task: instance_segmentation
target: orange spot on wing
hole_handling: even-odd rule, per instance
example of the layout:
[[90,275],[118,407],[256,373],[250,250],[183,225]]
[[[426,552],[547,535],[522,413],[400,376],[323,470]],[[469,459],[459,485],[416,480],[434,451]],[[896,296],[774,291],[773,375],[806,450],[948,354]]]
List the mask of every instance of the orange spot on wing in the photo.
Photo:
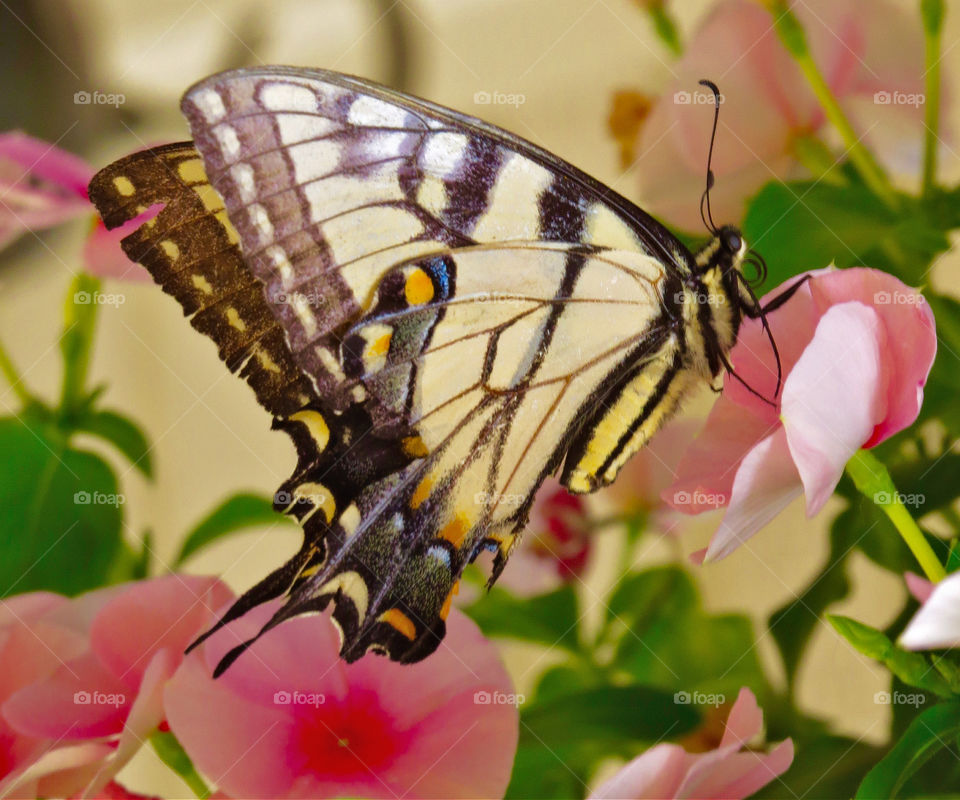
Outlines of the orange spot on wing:
[[411,305],[420,305],[428,302],[434,297],[434,290],[432,281],[425,271],[419,268],[415,268],[406,279],[405,288],[405,294],[407,302]]
[[410,500],[410,507],[415,510],[426,500],[430,493],[432,486],[432,482],[429,477],[425,477],[416,488]]
[[454,583],[454,584],[451,590],[448,594],[445,600],[439,615],[442,620],[446,620],[450,612],[453,597],[459,593],[459,580]]
[[392,333],[386,333],[369,345],[368,350],[368,355],[378,356],[386,354],[388,352],[391,340]]
[[448,540],[454,547],[459,547],[470,527],[467,517],[463,514],[458,514],[455,518],[442,528],[438,537]]
[[379,620],[390,625],[408,639],[414,641],[416,634],[416,629],[414,623],[404,612],[397,608],[392,608],[380,615]]

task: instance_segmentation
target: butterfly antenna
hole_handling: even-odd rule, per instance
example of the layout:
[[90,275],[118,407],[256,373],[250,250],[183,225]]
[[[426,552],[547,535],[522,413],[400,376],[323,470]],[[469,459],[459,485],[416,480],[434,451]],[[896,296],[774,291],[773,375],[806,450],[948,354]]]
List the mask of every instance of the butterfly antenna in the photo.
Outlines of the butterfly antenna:
[[710,191],[714,184],[714,175],[712,171],[712,158],[719,117],[719,107],[721,100],[719,89],[715,83],[706,79],[700,79],[699,84],[707,87],[713,92],[715,110],[709,146],[707,168],[705,190],[701,198],[701,217],[705,225],[711,234],[716,234],[718,229],[713,219],[710,201]]

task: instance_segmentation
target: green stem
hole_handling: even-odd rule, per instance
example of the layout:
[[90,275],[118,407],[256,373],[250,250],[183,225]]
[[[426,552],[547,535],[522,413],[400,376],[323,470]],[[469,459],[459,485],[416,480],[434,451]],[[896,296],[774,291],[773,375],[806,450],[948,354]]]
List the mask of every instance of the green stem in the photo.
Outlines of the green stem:
[[0,345],[0,371],[6,379],[14,392],[23,405],[26,406],[34,402],[34,399],[28,391],[16,368],[1,342]]
[[768,0],[767,4],[774,17],[774,26],[782,43],[797,62],[828,120],[839,133],[844,143],[850,160],[870,189],[890,208],[896,210],[899,204],[895,193],[882,169],[871,153],[864,147],[847,117],[839,105],[809,49],[805,33],[798,19],[790,9],[786,0]]
[[884,464],[869,450],[859,450],[846,465],[846,470],[861,493],[881,508],[894,525],[929,579],[936,584],[946,576],[946,572],[927,540],[923,532],[902,503],[900,496]]
[[922,189],[923,195],[928,195],[934,187],[936,177],[940,104],[940,69],[943,22],[945,7],[942,0],[921,0],[921,14],[923,19],[925,39],[925,132]]
[[157,731],[150,736],[149,741],[162,761],[180,777],[200,800],[204,800],[212,794],[211,790],[197,771],[189,757],[171,731],[163,732]]
[[682,55],[682,46],[676,24],[663,2],[658,2],[651,5],[648,9],[656,32],[661,41],[677,56]]
[[59,412],[62,418],[67,420],[80,409],[86,398],[86,388],[96,323],[101,282],[97,277],[79,273],[72,282],[65,300],[64,331],[59,342],[64,364],[63,382]]

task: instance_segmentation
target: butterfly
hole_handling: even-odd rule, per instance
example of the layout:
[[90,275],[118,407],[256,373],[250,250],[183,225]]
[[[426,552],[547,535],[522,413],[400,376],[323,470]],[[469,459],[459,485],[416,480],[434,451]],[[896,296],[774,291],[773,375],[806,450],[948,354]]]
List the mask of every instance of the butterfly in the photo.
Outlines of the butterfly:
[[[492,585],[523,532],[537,488],[553,473],[574,493],[604,487],[672,414],[689,388],[715,379],[725,369],[743,316],[766,318],[744,274],[748,248],[737,228],[713,225],[705,192],[712,240],[695,255],[655,219],[601,183],[528,141],[472,117],[361,79],[329,71],[267,66],[216,74],[188,89],[181,104],[194,140],[132,153],[95,175],[88,193],[110,229],[159,204],[163,210],[122,241],[123,250],[181,304],[193,327],[213,339],[226,366],[244,378],[298,450],[297,468],[276,494],[274,508],[299,520],[304,542],[296,555],[243,594],[204,638],[258,605],[281,596],[285,601],[257,636],[297,615],[321,611],[331,604],[347,662],[373,651],[404,663],[421,660],[438,648],[463,569],[485,550],[493,552]],[[232,649],[216,668],[220,675],[257,637]]]

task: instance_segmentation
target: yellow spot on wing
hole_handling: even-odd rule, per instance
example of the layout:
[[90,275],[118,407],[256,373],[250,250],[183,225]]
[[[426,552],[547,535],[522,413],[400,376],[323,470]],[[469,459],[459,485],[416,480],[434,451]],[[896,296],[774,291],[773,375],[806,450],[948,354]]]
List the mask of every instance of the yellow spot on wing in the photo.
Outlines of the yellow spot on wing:
[[213,294],[213,287],[204,275],[195,273],[191,275],[191,280],[194,286],[205,294]]
[[460,581],[458,579],[454,584],[450,592],[449,592],[439,613],[440,619],[445,620],[447,619],[452,603],[453,597],[459,593],[459,585]]
[[339,591],[353,602],[357,612],[359,621],[362,622],[366,614],[369,599],[367,586],[360,574],[354,571],[350,571],[339,574],[320,588],[318,595],[332,594]]
[[406,279],[405,288],[405,294],[407,302],[411,305],[420,305],[428,302],[434,297],[434,290],[432,281],[425,271],[419,268],[415,268]]
[[432,488],[432,481],[428,476],[423,479],[414,491],[410,501],[410,507],[415,510],[420,507],[429,495]]
[[118,193],[124,196],[130,196],[134,194],[135,188],[130,179],[125,176],[117,176],[113,182]]
[[178,173],[181,179],[186,183],[206,183],[207,179],[201,159],[197,158],[187,160],[180,163],[178,167]]
[[414,641],[416,634],[416,629],[414,623],[404,612],[397,608],[392,608],[380,615],[379,621],[385,622],[390,625],[408,639]]
[[294,488],[294,500],[307,499],[315,507],[302,519],[303,523],[312,516],[318,508],[323,510],[328,525],[333,520],[336,510],[336,505],[332,493],[322,484],[315,482],[306,482]]
[[403,439],[401,443],[404,453],[411,457],[416,458],[426,457],[429,453],[428,449],[420,436],[410,436]]
[[377,339],[368,346],[368,355],[375,356],[379,356],[384,355],[388,352],[391,340],[392,333],[388,332]]
[[322,414],[313,410],[301,410],[291,415],[289,419],[299,422],[305,426],[310,436],[314,442],[319,452],[321,452],[326,448],[329,441],[329,429]]
[[242,332],[246,331],[247,326],[240,316],[236,308],[231,306],[226,309],[226,315],[229,325]]
[[165,239],[160,242],[161,248],[171,261],[174,261],[179,258],[180,252],[179,248],[175,242],[169,239]]

